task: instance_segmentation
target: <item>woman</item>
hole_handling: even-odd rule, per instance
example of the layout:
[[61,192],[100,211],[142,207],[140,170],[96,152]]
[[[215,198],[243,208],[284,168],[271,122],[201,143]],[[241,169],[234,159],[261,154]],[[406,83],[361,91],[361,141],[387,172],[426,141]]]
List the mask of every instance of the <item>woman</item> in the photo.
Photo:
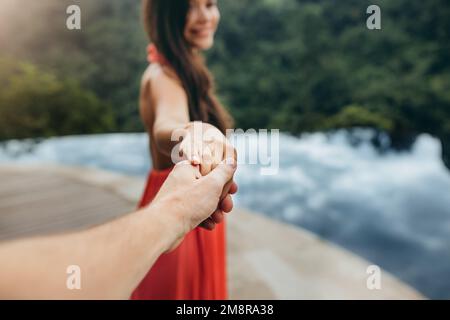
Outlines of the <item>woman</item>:
[[[230,149],[235,156],[234,150],[225,138],[226,130],[232,126],[231,118],[214,94],[213,81],[201,56],[201,51],[208,49],[213,45],[214,37],[220,18],[216,0],[144,0],[144,16],[146,29],[152,43],[149,47],[149,57],[150,65],[144,74],[141,87],[140,112],[150,138],[150,149],[153,165],[140,206],[148,205],[156,194],[173,167],[173,155],[177,154],[199,166],[199,174],[205,175],[230,154]],[[191,232],[176,250],[162,256],[156,263],[132,295],[132,299],[227,299],[225,249],[225,223],[220,224],[213,230],[214,222],[221,222],[223,215],[232,205],[230,194],[224,194],[225,200],[220,208],[198,228]],[[171,136],[181,129],[184,137],[181,144]],[[198,133],[198,126],[208,131],[208,137]],[[236,191],[235,184],[230,183],[232,194]]]

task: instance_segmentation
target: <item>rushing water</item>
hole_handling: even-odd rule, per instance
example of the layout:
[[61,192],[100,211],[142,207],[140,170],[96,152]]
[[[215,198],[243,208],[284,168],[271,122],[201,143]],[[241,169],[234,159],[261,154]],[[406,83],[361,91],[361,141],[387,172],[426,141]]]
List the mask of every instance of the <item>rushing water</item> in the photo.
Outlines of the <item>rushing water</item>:
[[[431,298],[450,298],[450,175],[440,159],[440,143],[428,135],[421,135],[410,152],[389,152],[382,155],[374,149],[368,141],[352,147],[343,131],[330,136],[320,133],[307,135],[299,139],[283,135],[280,139],[280,168],[278,174],[271,176],[262,176],[257,165],[241,165],[237,175],[240,191],[236,198],[238,205],[308,229],[374,262],[410,284]],[[24,141],[10,141],[0,152],[0,163],[12,162],[27,163],[56,163],[91,166],[144,177],[150,166],[146,134],[115,134],[48,139],[37,145]]]

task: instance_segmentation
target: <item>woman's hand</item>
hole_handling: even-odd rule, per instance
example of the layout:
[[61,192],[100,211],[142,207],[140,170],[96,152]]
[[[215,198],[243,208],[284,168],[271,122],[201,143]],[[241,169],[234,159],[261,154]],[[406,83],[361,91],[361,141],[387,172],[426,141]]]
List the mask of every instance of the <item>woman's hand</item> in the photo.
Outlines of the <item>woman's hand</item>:
[[200,165],[200,171],[203,176],[207,175],[212,170],[225,159],[233,158],[237,163],[237,154],[235,149],[221,131],[209,124],[200,122],[193,122],[186,127],[184,137],[179,147],[179,153],[182,158],[189,161],[194,165]]

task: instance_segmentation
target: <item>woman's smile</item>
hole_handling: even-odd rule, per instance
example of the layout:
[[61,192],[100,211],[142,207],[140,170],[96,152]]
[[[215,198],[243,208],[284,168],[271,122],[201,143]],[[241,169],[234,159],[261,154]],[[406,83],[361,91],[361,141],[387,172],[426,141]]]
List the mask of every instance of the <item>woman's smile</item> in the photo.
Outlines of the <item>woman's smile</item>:
[[191,29],[190,31],[194,36],[203,38],[212,36],[214,33],[214,29],[210,27],[207,27],[203,28]]
[[220,19],[220,13],[216,1],[206,0],[190,0],[190,8],[187,17],[185,29],[185,38],[190,45],[197,49],[204,50],[211,48],[214,42],[214,35],[217,29]]

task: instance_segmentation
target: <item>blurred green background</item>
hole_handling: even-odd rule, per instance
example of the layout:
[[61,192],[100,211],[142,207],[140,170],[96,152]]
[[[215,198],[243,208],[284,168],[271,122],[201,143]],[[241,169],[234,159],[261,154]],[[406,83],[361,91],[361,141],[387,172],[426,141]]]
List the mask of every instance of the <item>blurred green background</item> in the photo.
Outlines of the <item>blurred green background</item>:
[[[450,167],[450,4],[448,0],[406,1],[314,0],[252,0],[218,1],[223,16],[214,49],[207,53],[208,62],[217,81],[219,96],[235,117],[239,128],[278,128],[293,134],[312,131],[325,131],[337,128],[370,127],[391,137],[389,148],[408,149],[419,133],[430,133],[442,141],[444,162]],[[139,0],[87,0],[81,1],[59,0],[0,0],[0,140],[106,132],[134,132],[143,130],[137,107],[140,78],[146,66],[146,52],[147,38],[142,29]],[[79,4],[82,11],[82,31],[71,31],[66,28],[66,7],[71,4]],[[382,31],[371,31],[366,28],[366,8],[371,4],[380,5],[382,12]],[[387,146],[374,139],[381,148]]]

